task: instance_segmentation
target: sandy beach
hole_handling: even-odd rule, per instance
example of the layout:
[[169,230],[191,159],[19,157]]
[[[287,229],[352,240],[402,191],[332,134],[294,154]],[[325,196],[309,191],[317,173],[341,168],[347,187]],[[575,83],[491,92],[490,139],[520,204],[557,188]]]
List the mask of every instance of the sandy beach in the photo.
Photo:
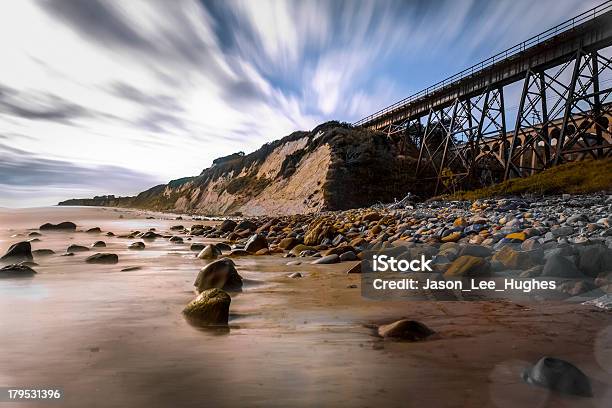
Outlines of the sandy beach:
[[[215,221],[174,220],[174,216],[111,208],[57,207],[19,210],[0,209],[0,247],[4,252],[12,243],[24,240],[44,222],[74,221],[77,225],[77,232],[43,232],[32,249],[49,248],[57,254],[36,258],[35,277],[0,279],[0,386],[63,387],[65,396],[62,402],[14,403],[14,407],[37,406],[97,407],[156,406],[416,406],[464,407],[471,406],[512,407],[609,407],[612,400],[612,314],[592,307],[562,302],[519,304],[502,301],[479,302],[377,301],[362,299],[358,274],[345,274],[354,263],[288,266],[282,255],[240,257],[234,261],[245,282],[242,293],[232,295],[229,330],[208,330],[193,326],[185,320],[180,311],[195,297],[193,283],[198,271],[210,261],[198,260],[188,244],[208,241],[188,236],[182,245],[159,238],[141,251],[129,251],[126,246],[135,240],[104,235],[109,231],[117,235],[152,228],[168,234],[171,226],[211,223]],[[522,382],[521,371],[544,355],[566,359],[578,365],[592,380],[594,398],[564,396]],[[433,339],[415,343],[384,340],[374,334],[373,326],[406,317],[423,322],[438,333]],[[90,246],[99,239],[106,243],[105,251],[119,255],[118,265],[94,265],[83,262],[94,250],[61,257],[70,243]],[[302,272],[303,279],[288,279],[291,272]],[[82,232],[100,226],[101,233]],[[132,265],[141,269],[121,272]]]

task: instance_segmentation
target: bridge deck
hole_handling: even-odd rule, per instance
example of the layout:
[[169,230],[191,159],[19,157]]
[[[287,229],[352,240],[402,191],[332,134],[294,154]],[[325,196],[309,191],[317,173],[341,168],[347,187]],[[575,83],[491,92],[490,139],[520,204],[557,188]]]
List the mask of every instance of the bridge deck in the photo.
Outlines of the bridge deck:
[[598,50],[612,45],[612,2],[609,1],[595,8],[527,40],[426,89],[356,122],[354,125],[374,129],[380,129],[395,123],[426,115],[430,109],[437,110],[450,105],[458,98],[465,98],[482,93],[488,88],[504,86],[524,78],[528,70],[542,71],[572,59],[580,49],[587,52]]

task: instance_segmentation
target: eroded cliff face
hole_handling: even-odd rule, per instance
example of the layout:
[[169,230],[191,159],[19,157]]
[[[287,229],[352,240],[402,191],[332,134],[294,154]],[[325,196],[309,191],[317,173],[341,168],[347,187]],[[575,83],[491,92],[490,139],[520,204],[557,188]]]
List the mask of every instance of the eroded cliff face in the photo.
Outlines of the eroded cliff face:
[[403,196],[411,189],[413,169],[415,160],[413,156],[399,156],[395,143],[382,134],[353,128],[333,121],[319,126],[310,132],[296,132],[284,138],[265,145],[249,155],[235,154],[215,160],[213,165],[197,176],[172,181],[166,185],[156,186],[134,197],[113,198],[105,202],[89,200],[69,200],[59,205],[109,205],[173,211],[206,215],[226,215],[239,214],[251,216],[258,215],[307,213],[320,211],[360,207],[379,202],[388,202]]

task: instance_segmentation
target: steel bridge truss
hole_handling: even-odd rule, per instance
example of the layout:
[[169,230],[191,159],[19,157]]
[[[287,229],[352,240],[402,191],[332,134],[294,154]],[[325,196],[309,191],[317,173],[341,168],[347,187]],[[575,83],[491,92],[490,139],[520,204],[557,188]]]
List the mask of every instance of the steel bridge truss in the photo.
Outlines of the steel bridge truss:
[[558,66],[544,70],[526,70],[514,128],[508,133],[506,118],[507,110],[504,104],[504,86],[489,87],[482,93],[473,96],[456,98],[449,106],[430,109],[426,117],[413,118],[389,125],[382,129],[390,138],[400,136],[400,146],[414,145],[419,151],[416,172],[417,179],[435,181],[435,193],[452,191],[456,186],[482,186],[510,178],[527,176],[565,161],[581,160],[586,157],[599,158],[612,156],[612,136],[610,122],[612,115],[612,88],[601,86],[612,81],[612,60],[597,51],[586,52],[580,49],[572,58]]

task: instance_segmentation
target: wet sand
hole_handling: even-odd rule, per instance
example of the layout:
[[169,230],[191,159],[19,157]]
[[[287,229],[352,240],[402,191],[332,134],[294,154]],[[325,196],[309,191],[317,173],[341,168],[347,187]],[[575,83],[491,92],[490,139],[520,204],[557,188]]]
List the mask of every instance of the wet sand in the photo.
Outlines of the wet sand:
[[[45,222],[74,221],[80,230],[100,226],[102,234],[79,232],[44,232],[32,249],[51,248],[59,254],[36,258],[38,275],[31,279],[0,279],[0,386],[36,386],[63,387],[66,396],[62,402],[17,403],[12,406],[124,407],[129,406],[327,406],[552,407],[609,407],[612,403],[612,314],[586,306],[566,303],[518,304],[507,302],[382,302],[363,299],[359,288],[360,276],[345,273],[354,263],[288,266],[280,255],[236,258],[238,272],[249,281],[241,294],[232,294],[229,331],[211,331],[191,326],[181,315],[182,308],[194,297],[193,284],[197,271],[208,262],[196,259],[188,244],[203,241],[197,237],[178,245],[159,238],[142,251],[127,251],[127,245],[137,240],[104,236],[105,231],[121,234],[153,227],[164,233],[173,225],[189,226],[203,221],[180,220],[156,213],[157,219],[145,219],[149,214],[138,211],[97,208],[59,207],[23,210],[0,210],[0,250],[5,251],[11,243],[27,239],[27,233]],[[524,368],[546,354],[576,363],[592,380],[595,398],[564,396],[525,384],[519,376]],[[436,339],[415,343],[387,341],[374,336],[371,324],[391,322],[403,317],[420,320],[439,334]],[[95,252],[111,252],[119,255],[119,265],[89,265],[83,259]],[[69,257],[58,256],[72,243],[89,246],[100,239],[108,246]],[[292,280],[285,275],[300,271],[305,278]],[[142,266],[140,270],[121,272],[127,266]]]

